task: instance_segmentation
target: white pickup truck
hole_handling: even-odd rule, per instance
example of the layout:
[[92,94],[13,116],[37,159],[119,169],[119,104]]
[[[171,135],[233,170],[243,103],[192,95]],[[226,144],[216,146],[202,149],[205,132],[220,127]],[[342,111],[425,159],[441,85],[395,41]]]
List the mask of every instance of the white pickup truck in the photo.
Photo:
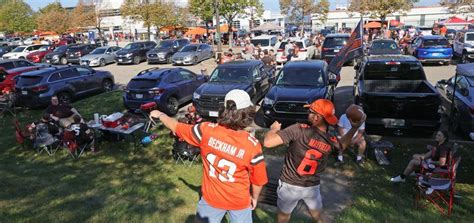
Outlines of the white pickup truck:
[[461,62],[464,63],[468,63],[472,61],[474,61],[474,30],[461,30],[463,31],[458,31],[454,39],[453,46],[453,54],[461,58]]

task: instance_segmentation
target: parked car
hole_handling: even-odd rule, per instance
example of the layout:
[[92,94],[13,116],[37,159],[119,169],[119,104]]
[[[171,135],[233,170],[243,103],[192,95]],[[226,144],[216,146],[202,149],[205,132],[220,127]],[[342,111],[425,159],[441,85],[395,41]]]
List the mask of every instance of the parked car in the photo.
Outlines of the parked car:
[[350,36],[349,34],[328,34],[325,39],[322,45],[321,54],[321,58],[327,62],[329,64],[331,61],[340,50],[341,49],[346,45],[348,40]]
[[0,49],[0,57],[1,57],[5,54],[10,52],[16,48],[17,47],[19,46],[17,45],[4,45],[6,46],[1,46]]
[[26,60],[22,59],[9,59],[5,60],[0,60],[0,67],[5,68],[3,69],[8,70],[20,67],[27,67],[36,66],[36,65]]
[[73,99],[77,99],[81,96],[97,91],[109,91],[113,89],[114,83],[114,77],[109,71],[97,71],[87,67],[74,65],[76,66],[62,66],[50,67],[34,71],[24,73],[18,77],[15,91],[18,105],[32,107],[47,106],[50,102],[50,98],[56,95],[61,102],[66,103],[70,103]]
[[292,60],[305,60],[306,58],[307,52],[307,48],[310,44],[310,40],[306,38],[291,38],[276,44],[277,51],[276,54],[276,60],[277,66],[281,68],[283,64],[287,63],[287,56],[289,52],[285,52],[286,45],[293,41],[296,47],[299,49],[297,58],[293,58]]
[[211,58],[214,55],[213,50],[211,46],[207,44],[189,44],[181,49],[181,50],[173,55],[172,58],[173,65],[194,65],[204,60]]
[[30,45],[28,46],[19,46],[10,52],[3,55],[2,58],[5,59],[24,59],[26,58],[28,54],[38,51],[43,45]]
[[83,45],[78,45],[69,47],[66,51],[66,55],[67,61],[68,63],[72,63],[79,64],[80,62],[80,58],[83,56],[88,54],[93,51],[96,47],[95,45],[91,44],[81,44]]
[[116,60],[117,64],[138,64],[141,62],[146,60],[146,54],[149,50],[153,49],[156,45],[156,43],[152,41],[144,41],[142,42],[135,42],[127,44],[127,45],[118,51],[116,53]]
[[454,56],[461,58],[461,63],[468,63],[474,61],[474,30],[470,29],[472,30],[462,30],[458,31],[454,39],[453,46],[453,52]]
[[75,46],[74,44],[69,44],[71,45],[64,45],[56,47],[53,51],[45,55],[45,62],[51,64],[59,64],[66,65],[68,62],[66,55],[67,51],[70,47]]
[[355,65],[356,73],[354,84],[354,103],[362,106],[367,115],[366,124],[366,128],[368,132],[374,132],[388,130],[398,133],[415,128],[421,128],[418,130],[434,132],[440,127],[440,115],[438,112],[440,108],[441,100],[440,96],[437,90],[427,81],[421,62],[412,56],[400,55],[365,56],[360,65]]
[[25,45],[31,45],[35,43],[35,42],[40,40],[39,39],[38,37],[30,37],[23,41]]
[[19,67],[7,70],[2,67],[0,67],[0,93],[3,89],[8,88],[14,91],[15,87],[15,80],[17,76],[23,73],[27,72],[44,68],[45,67],[39,66],[27,66],[25,67]]
[[419,35],[424,36],[429,36],[433,34],[433,28],[428,26],[420,26],[422,27],[417,27],[416,29]]
[[447,29],[446,37],[450,43],[452,45],[454,41],[456,34],[457,31],[454,29]]
[[451,46],[446,38],[442,36],[436,35],[432,35],[428,36],[422,36],[415,39],[412,44],[408,46],[407,50],[407,54],[415,57],[422,62],[433,62],[438,63],[440,62],[446,65],[449,65],[452,57],[453,53]]
[[396,41],[391,39],[377,39],[372,41],[372,42],[368,48],[367,53],[367,55],[399,55],[401,54],[401,50]]
[[115,53],[122,48],[114,46],[106,46],[104,47],[100,47],[95,49],[89,54],[85,55],[80,58],[80,63],[81,65],[93,67],[94,66],[104,66],[108,64],[116,62],[115,61]]
[[305,105],[322,98],[333,100],[335,88],[337,81],[329,78],[328,71],[328,66],[326,62],[321,60],[311,60],[309,61],[291,61],[284,66],[280,71],[273,86],[266,95],[262,103],[262,109],[264,117],[264,127],[269,127],[274,121],[278,121],[284,125],[290,125],[296,122],[307,123],[308,109],[303,107]]
[[148,64],[155,63],[166,63],[171,64],[172,62],[172,58],[173,54],[174,54],[180,50],[185,46],[189,45],[190,41],[187,39],[177,39],[175,40],[166,40],[160,41],[160,42],[156,47],[152,49],[147,52],[147,58]]
[[253,102],[256,103],[261,100],[270,88],[271,82],[273,78],[269,73],[265,71],[263,62],[255,60],[247,60],[245,61],[234,61],[218,65],[212,73],[208,82],[203,84],[194,92],[193,101],[199,115],[205,118],[214,118],[218,117],[218,113],[220,106],[223,106],[225,94],[234,89],[240,89],[246,91],[250,96]]
[[8,39],[5,37],[0,37],[0,48],[4,46],[8,46]]
[[[474,64],[461,64],[457,66],[457,80],[455,84],[455,77],[454,76],[446,80],[441,80],[435,85],[441,95],[443,112],[449,117],[454,131],[460,132],[466,136],[469,136],[471,140],[474,140],[474,101],[473,97],[474,93]],[[453,88],[456,84],[456,89]],[[455,89],[455,93],[453,93]]]
[[13,37],[9,39],[8,40],[8,45],[25,45],[22,38],[20,37]]
[[259,35],[261,36],[257,36],[251,39],[251,43],[255,46],[257,46],[260,44],[262,50],[267,50],[274,49],[276,44],[277,44],[277,38],[276,36],[268,35]]
[[48,45],[43,45],[38,51],[34,52],[33,52],[27,55],[26,59],[32,62],[37,63],[45,62],[45,58],[46,54],[53,52],[53,51],[55,48],[54,46]]
[[194,91],[202,84],[208,80],[207,76],[202,75],[198,75],[186,69],[180,68],[166,68],[164,69],[153,68],[143,71],[138,74],[128,83],[123,96],[124,103],[126,108],[133,110],[139,109],[141,105],[150,102],[155,102],[160,110],[165,112],[169,115],[174,116],[178,111],[179,107],[191,101]]

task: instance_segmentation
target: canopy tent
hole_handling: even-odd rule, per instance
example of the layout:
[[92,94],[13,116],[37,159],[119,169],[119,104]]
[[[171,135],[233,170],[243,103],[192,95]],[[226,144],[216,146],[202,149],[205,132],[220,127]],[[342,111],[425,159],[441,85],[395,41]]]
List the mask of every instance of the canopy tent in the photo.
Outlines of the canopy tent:
[[[229,30],[229,25],[227,24],[223,24],[225,25],[221,25],[220,28],[220,32],[223,33],[227,33]],[[235,32],[237,31],[237,29],[233,27],[232,26],[232,31]],[[212,32],[216,32],[216,29],[215,29],[213,30],[212,31]]]
[[261,31],[278,30],[282,30],[283,28],[273,23],[263,23],[263,24],[259,26],[252,29],[252,31]]
[[201,27],[191,27],[193,28],[189,28],[187,32],[186,31],[185,35],[203,35],[207,33],[206,29]]
[[472,19],[468,21],[469,23],[474,24],[474,19]]
[[463,19],[459,18],[455,16],[454,16],[440,22],[439,24],[445,25],[452,24],[457,24],[464,25],[469,24],[469,22]]
[[378,22],[372,21],[374,22],[370,22],[364,25],[364,28],[381,28],[382,24],[379,22]]
[[403,25],[405,24],[397,20],[391,20],[390,22],[390,26],[398,26]]

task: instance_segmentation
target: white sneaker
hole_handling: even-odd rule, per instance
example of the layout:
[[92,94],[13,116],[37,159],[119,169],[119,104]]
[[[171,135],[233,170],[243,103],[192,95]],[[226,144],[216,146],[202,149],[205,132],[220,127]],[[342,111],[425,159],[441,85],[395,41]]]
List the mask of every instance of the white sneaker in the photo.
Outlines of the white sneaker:
[[428,188],[427,189],[425,193],[427,194],[425,195],[429,195],[433,193],[434,189],[430,187]]
[[402,179],[401,176],[397,176],[392,178],[389,180],[393,183],[405,182],[405,179]]

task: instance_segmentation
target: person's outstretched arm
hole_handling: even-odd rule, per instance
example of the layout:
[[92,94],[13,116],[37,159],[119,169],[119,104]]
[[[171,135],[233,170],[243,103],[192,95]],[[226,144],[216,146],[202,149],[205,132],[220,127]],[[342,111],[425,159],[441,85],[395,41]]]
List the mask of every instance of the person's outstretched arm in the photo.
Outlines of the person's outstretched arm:
[[176,132],[176,128],[178,123],[177,120],[174,119],[170,117],[164,113],[158,110],[155,110],[150,113],[150,117],[157,119],[158,119],[169,129],[174,133]]

